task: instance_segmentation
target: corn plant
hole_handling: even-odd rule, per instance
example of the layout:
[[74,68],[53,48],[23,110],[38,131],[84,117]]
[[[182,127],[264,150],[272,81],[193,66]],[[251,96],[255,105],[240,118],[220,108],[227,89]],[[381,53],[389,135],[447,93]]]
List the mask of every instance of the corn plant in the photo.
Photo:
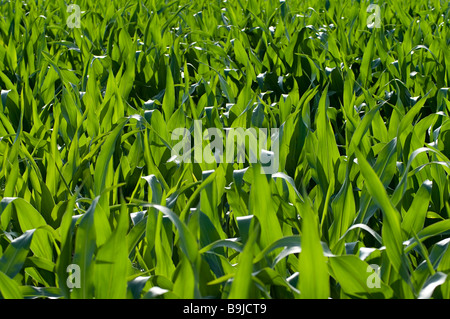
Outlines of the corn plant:
[[[444,0],[395,1],[228,0],[46,1],[42,0],[6,1],[0,1],[0,85],[1,91],[0,140],[0,298],[119,298],[313,299],[384,298],[389,299],[450,298],[450,96],[450,5]],[[261,132],[255,137],[266,142],[261,152],[251,153],[252,138],[249,133],[240,144],[225,133],[237,129]],[[210,128],[224,132],[226,151],[212,154],[214,141],[203,134]],[[263,156],[277,156],[276,170],[267,174]],[[177,128],[188,134],[188,146],[182,156]],[[228,158],[219,162],[215,154]]]

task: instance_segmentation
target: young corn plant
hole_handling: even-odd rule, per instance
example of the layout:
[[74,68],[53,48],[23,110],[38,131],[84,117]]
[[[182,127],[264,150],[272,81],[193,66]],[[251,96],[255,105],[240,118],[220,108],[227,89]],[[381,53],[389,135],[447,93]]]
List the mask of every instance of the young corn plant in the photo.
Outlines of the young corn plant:
[[[450,50],[450,7],[448,1],[363,1],[257,0],[199,1],[121,0],[29,1],[1,1],[0,6],[0,298],[166,299],[179,298],[325,299],[372,298],[382,299],[450,298]],[[212,129],[224,133],[218,138],[205,134]],[[267,172],[267,158],[277,165]],[[240,129],[243,135],[231,135]]]

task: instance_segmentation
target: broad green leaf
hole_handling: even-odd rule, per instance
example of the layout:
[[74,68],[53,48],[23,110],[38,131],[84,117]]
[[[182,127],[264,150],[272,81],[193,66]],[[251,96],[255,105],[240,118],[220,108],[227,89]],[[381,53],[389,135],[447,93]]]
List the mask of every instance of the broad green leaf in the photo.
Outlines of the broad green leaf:
[[243,251],[240,255],[239,259],[240,259],[238,268],[233,280],[230,293],[228,297],[230,299],[247,299],[251,297],[252,276],[253,268],[254,246],[257,240],[260,235],[260,227],[259,223],[256,219],[252,226],[252,230],[247,241]]
[[336,256],[329,258],[329,265],[333,275],[342,288],[343,291],[350,296],[357,298],[365,298],[388,299],[393,297],[393,291],[381,279],[378,273],[379,269],[374,269],[365,262],[361,260],[356,256],[350,255],[352,256]]
[[71,294],[71,298],[80,299],[92,298],[94,293],[94,280],[93,269],[95,265],[93,262],[93,258],[97,248],[96,239],[96,235],[94,219],[96,208],[100,197],[96,197],[86,212],[81,218],[78,227],[75,239],[75,252],[73,258],[73,264],[74,264],[80,267],[80,288],[74,288]]
[[[21,198],[3,198],[0,204],[0,215],[2,215],[6,209],[11,209],[11,203],[15,207],[20,226],[23,232],[41,227],[48,226],[41,214],[28,202]],[[31,244],[31,250],[38,256],[52,260],[53,253],[50,238],[47,232],[37,232],[35,240]]]
[[403,252],[402,241],[402,234],[400,222],[400,215],[391,202],[382,184],[370,165],[359,150],[356,150],[357,159],[360,166],[361,172],[365,180],[365,185],[374,199],[381,209],[383,213],[383,227],[382,234],[383,242],[386,247],[387,253],[392,264],[396,271],[401,274],[402,278],[407,282],[409,277],[407,271],[408,271]]
[[187,256],[191,263],[195,261],[198,255],[198,246],[196,242],[195,238],[184,223],[180,219],[175,213],[166,207],[160,205],[152,204],[145,204],[144,207],[150,207],[155,208],[168,217],[177,229],[179,234],[179,239],[180,247],[184,254]]
[[0,271],[11,278],[13,278],[21,271],[26,258],[29,252],[30,245],[34,234],[36,229],[32,229],[25,232],[24,234],[12,241],[2,256],[0,260]]
[[411,205],[403,219],[402,224],[402,229],[406,232],[407,236],[411,237],[413,233],[417,233],[423,228],[431,196],[431,181],[425,181],[421,186],[417,192]]
[[97,250],[95,264],[95,296],[99,299],[120,299],[126,297],[127,285],[128,247],[125,239],[128,228],[128,216],[125,205],[122,203],[116,228],[107,242]]
[[108,166],[112,156],[114,152],[116,142],[123,128],[127,122],[127,120],[122,120],[111,133],[106,139],[105,143],[103,145],[97,161],[96,166],[94,177],[95,184],[94,185],[94,194],[97,196],[101,194],[105,187],[105,183]]
[[[269,183],[267,176],[260,173],[260,165],[256,165],[252,167],[253,173],[253,178],[252,187],[250,193],[249,213],[257,217],[261,228],[261,238],[260,242],[262,247],[267,247],[275,241],[283,237],[283,236],[279,221],[276,217],[276,210],[275,203],[270,200],[272,195]],[[268,258],[273,258],[273,256]]]

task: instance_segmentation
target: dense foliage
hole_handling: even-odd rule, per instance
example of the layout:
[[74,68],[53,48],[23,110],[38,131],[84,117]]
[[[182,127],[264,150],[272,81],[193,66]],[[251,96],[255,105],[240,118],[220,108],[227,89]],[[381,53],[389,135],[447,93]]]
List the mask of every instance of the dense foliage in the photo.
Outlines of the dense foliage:
[[[222,1],[95,0],[74,1],[81,10],[80,28],[76,27],[76,7],[63,0],[0,1],[0,85],[1,89],[0,140],[0,293],[3,298],[59,297],[72,298],[450,298],[450,208],[449,204],[450,142],[450,50],[450,8],[447,0],[378,1],[376,9],[368,11],[369,1],[230,0]],[[189,163],[171,155],[176,141],[170,136],[177,127],[193,130],[194,120],[201,120],[203,128],[280,128],[267,143],[279,142],[279,166],[276,174],[262,174],[257,163],[226,163]]]

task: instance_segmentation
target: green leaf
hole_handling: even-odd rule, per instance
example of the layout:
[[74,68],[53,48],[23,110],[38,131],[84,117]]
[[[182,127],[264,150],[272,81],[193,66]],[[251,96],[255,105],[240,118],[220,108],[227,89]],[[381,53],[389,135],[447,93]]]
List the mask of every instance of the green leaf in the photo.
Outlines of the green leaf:
[[191,263],[195,262],[198,255],[198,246],[194,236],[192,234],[187,227],[174,212],[166,207],[160,205],[152,204],[144,204],[141,206],[155,208],[168,217],[178,230],[179,237],[180,247],[184,254],[187,256]]
[[[283,237],[283,235],[279,220],[277,219],[275,202],[271,200],[272,194],[269,182],[266,175],[260,173],[260,164],[252,166],[253,174],[253,180],[250,192],[249,213],[257,217],[261,228],[261,238],[260,243],[262,247],[266,247],[275,241]],[[274,258],[275,256],[270,257]]]
[[383,242],[386,247],[387,254],[395,270],[400,273],[403,279],[407,282],[409,281],[408,269],[403,252],[402,239],[402,234],[400,222],[400,215],[391,202],[383,185],[374,171],[361,152],[357,148],[356,153],[361,172],[365,181],[365,186],[383,212],[383,225],[382,234]]
[[363,298],[388,299],[393,297],[393,291],[385,283],[381,281],[380,275],[365,262],[361,260],[356,256],[351,255],[349,256],[337,256],[329,258],[329,264],[333,275],[345,293],[350,296],[358,298]]
[[435,289],[439,286],[445,283],[448,275],[441,272],[436,272],[433,276],[429,277],[422,288],[419,293],[418,299],[430,299],[432,296]]
[[124,202],[121,207],[116,228],[113,232],[111,236],[104,245],[99,248],[96,255],[95,266],[95,295],[97,299],[122,299],[126,297],[127,287],[128,252],[127,242],[125,240],[128,229],[129,219]]
[[402,228],[406,233],[408,237],[412,237],[414,233],[418,233],[423,228],[426,217],[431,196],[431,186],[432,186],[430,181],[425,181],[421,186],[417,192],[411,205],[403,219]]
[[44,287],[24,286],[20,286],[19,289],[24,298],[37,298],[41,297],[46,298],[59,298],[63,297],[59,288],[53,287]]
[[257,240],[260,235],[260,227],[259,223],[254,219],[255,222],[251,224],[252,230],[250,233],[249,238],[244,247],[243,251],[239,257],[239,263],[237,271],[234,277],[229,296],[227,297],[230,299],[247,299],[251,297],[252,275],[253,270],[253,266],[254,246]]
[[302,250],[299,259],[299,270],[300,274],[298,290],[300,290],[300,298],[305,299],[327,299],[330,295],[329,276],[326,263],[326,258],[324,255],[319,235],[319,225],[317,216],[309,205],[309,203],[302,204],[302,214],[301,216],[303,221],[302,228]]
[[168,65],[167,64],[166,71],[166,84],[163,101],[162,106],[165,121],[168,122],[173,113],[175,109],[175,92],[174,83],[170,66]]
[[[11,209],[10,203],[15,207],[20,226],[22,231],[25,232],[28,230],[36,229],[42,227],[49,227],[40,213],[28,202],[21,198],[3,198],[0,203],[0,215],[2,215],[6,209]],[[35,254],[37,256],[52,260],[53,254],[49,236],[47,232],[38,232],[35,237],[36,237],[31,244],[31,249]]]
[[101,194],[105,187],[105,182],[109,164],[115,149],[115,145],[118,138],[123,128],[128,121],[129,120],[125,119],[120,122],[107,138],[103,145],[95,166],[96,167],[94,175],[94,194],[97,196]]
[[97,248],[96,239],[96,234],[94,220],[94,213],[98,205],[99,197],[96,197],[86,212],[82,217],[79,223],[75,240],[75,251],[72,262],[80,267],[80,288],[74,288],[70,298],[83,299],[92,298],[94,293],[93,288],[94,277],[93,268],[94,265],[93,260],[94,254]]
[[0,272],[0,292],[4,299],[23,299],[23,296],[16,281],[13,280],[1,271]]
[[22,269],[24,263],[28,254],[30,246],[33,236],[35,229],[27,231],[19,237],[12,241],[4,253],[0,260],[0,272],[5,274],[11,278],[14,278]]

